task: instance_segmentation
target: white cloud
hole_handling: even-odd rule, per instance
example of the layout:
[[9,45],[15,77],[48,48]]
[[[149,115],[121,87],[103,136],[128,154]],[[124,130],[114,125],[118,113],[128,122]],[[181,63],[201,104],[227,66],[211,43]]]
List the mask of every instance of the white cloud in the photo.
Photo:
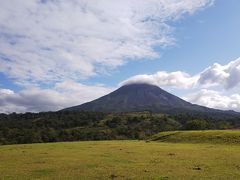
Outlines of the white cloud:
[[89,86],[78,83],[67,81],[69,82],[64,82],[56,84],[56,86],[52,89],[46,89],[32,88],[23,90],[19,92],[15,92],[11,90],[7,89],[0,89],[0,112],[4,113],[17,112],[30,112],[49,111],[53,111],[72,106],[81,104],[85,102],[93,100],[108,93],[114,89],[99,85]]
[[192,88],[196,83],[198,79],[198,76],[192,76],[184,72],[179,71],[175,72],[170,72],[160,71],[156,73],[151,75],[144,74],[142,75],[138,75],[131,77],[128,79],[120,83],[120,85],[130,84],[137,83],[144,83],[153,84],[161,87],[165,87],[184,88]]
[[184,97],[184,99],[190,102],[201,105],[213,108],[227,110],[231,110],[240,111],[240,96],[239,94],[227,95],[223,95],[225,94],[217,91],[216,91],[205,89],[203,89],[199,91],[188,95]]
[[121,65],[130,59],[153,58],[158,56],[157,52],[152,48],[155,46],[166,46],[172,44],[174,40],[171,34],[172,29],[168,24],[169,21],[177,20],[185,14],[191,14],[201,8],[206,7],[212,4],[214,0],[123,0],[119,1],[109,0],[70,0],[66,1],[60,0],[36,0],[28,1],[13,0],[9,1],[2,1],[0,8],[0,72],[22,83],[36,83],[57,82],[67,80],[65,79],[77,80],[91,76]]
[[216,63],[213,65],[204,70],[200,75],[199,84],[206,85],[212,85],[212,86],[216,85],[220,86],[224,86],[224,88],[229,89],[234,88],[239,86],[240,80],[240,58],[236,59],[237,60],[232,61],[226,65],[221,65]]
[[192,75],[181,71],[171,72],[160,71],[154,74],[146,74],[138,75],[131,77],[124,81],[119,84],[121,85],[135,83],[145,83],[154,84],[158,86],[168,87],[181,88],[187,89],[194,88],[208,87],[221,86],[227,90],[233,88],[239,88],[240,80],[240,58],[232,61],[226,65],[222,65],[215,63],[198,74]]

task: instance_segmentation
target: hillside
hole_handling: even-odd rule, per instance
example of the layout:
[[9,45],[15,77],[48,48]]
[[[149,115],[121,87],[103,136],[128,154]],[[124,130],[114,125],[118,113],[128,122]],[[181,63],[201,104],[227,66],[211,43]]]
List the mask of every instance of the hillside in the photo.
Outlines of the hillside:
[[233,144],[240,145],[240,130],[207,130],[203,131],[180,131],[162,132],[155,135],[151,138],[152,141],[165,142],[184,143],[205,143],[224,144]]
[[130,85],[125,85],[121,87],[115,91],[107,95],[95,100],[81,105],[63,109],[63,111],[78,111],[82,110],[86,111],[107,112],[137,112],[146,111],[162,113],[181,113],[185,112],[194,113],[206,113],[214,115],[228,115],[233,116],[237,115],[240,116],[240,114],[233,111],[223,111],[209,108],[190,103],[176,96],[169,93],[162,89],[157,86],[148,84],[128,84]]

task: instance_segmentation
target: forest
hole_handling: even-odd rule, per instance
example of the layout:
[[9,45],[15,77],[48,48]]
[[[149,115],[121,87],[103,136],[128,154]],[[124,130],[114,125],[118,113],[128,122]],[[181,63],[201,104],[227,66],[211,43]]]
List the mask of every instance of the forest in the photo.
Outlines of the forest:
[[61,111],[57,112],[51,112],[29,113],[19,114],[15,113],[7,114],[0,114],[0,144],[18,144],[33,143],[54,142],[67,141],[90,140],[108,140],[131,139],[137,139],[141,140],[150,138],[154,134],[164,131],[181,130],[194,130],[217,129],[230,129],[239,128],[239,116],[231,116],[227,117],[219,115],[210,114],[190,113],[164,114],[148,112],[114,113],[91,112],[81,111]]

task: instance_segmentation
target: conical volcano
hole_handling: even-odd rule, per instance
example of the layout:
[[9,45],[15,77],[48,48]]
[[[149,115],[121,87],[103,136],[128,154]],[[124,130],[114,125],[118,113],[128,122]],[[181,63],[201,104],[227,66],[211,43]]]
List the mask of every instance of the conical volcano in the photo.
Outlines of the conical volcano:
[[90,102],[80,105],[68,108],[63,110],[82,110],[86,111],[109,112],[129,112],[146,111],[168,113],[174,111],[174,112],[183,111],[192,111],[203,112],[216,111],[216,110],[197,105],[188,102],[176,96],[169,93],[162,89],[157,86],[148,84],[128,84],[130,85],[125,85],[116,90],[109,94]]

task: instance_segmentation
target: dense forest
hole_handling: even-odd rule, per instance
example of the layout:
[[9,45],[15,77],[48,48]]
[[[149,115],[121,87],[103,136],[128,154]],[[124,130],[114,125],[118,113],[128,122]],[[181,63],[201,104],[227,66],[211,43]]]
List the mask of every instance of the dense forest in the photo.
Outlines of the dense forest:
[[30,113],[18,114],[14,113],[10,114],[0,114],[0,144],[14,144],[35,143],[48,142],[67,141],[90,140],[100,140],[123,139],[147,139],[153,135],[161,131],[203,129],[220,129],[239,128],[239,116],[232,116],[226,117],[218,115],[198,114],[191,113],[173,114],[169,115],[165,114],[146,112],[124,113],[105,113],[95,112],[73,111],[60,111],[58,112],[52,112]]

